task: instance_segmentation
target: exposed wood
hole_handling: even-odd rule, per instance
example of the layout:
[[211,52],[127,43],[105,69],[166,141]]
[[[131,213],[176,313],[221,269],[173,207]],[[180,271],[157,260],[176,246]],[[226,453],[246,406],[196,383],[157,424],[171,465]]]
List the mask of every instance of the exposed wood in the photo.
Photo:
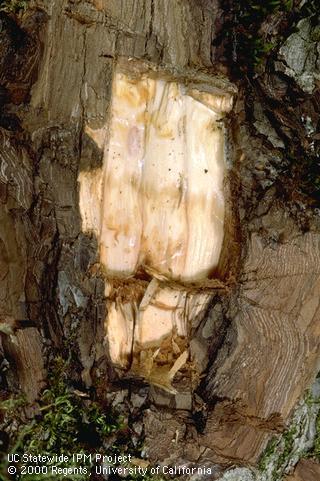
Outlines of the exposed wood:
[[225,210],[224,182],[225,178],[224,133],[220,123],[224,113],[223,108],[230,110],[232,101],[229,93],[211,94],[193,90],[189,96],[185,85],[152,78],[144,75],[137,80],[117,71],[114,76],[110,121],[98,131],[87,127],[87,132],[104,151],[102,172],[80,172],[80,207],[83,231],[94,231],[99,240],[101,262],[108,276],[126,277],[134,275],[139,267],[161,278],[189,281],[195,281],[208,278],[218,265],[224,232]]
[[[208,396],[231,400],[233,407],[230,413],[228,405],[225,412],[213,413],[211,422],[206,427],[205,437],[221,452],[230,457],[238,457],[236,447],[239,452],[239,459],[256,462],[272,431],[276,432],[281,422],[285,422],[304,389],[308,387],[317,372],[318,366],[320,328],[319,320],[320,310],[319,302],[320,294],[320,240],[318,234],[309,233],[304,235],[294,235],[283,243],[276,246],[267,246],[261,237],[253,234],[250,240],[248,253],[243,269],[239,295],[232,309],[235,331],[232,348],[228,352],[222,351],[213,365],[206,389]],[[241,432],[242,442],[239,442],[239,428]]]
[[[93,232],[98,239],[100,259],[106,279],[105,293],[107,298],[106,341],[112,363],[170,391],[175,391],[171,384],[177,372],[186,366],[189,356],[190,335],[206,312],[211,294],[185,292],[179,283],[198,283],[201,292],[202,284],[216,269],[219,263],[225,225],[226,169],[224,140],[225,136],[221,122],[224,115],[232,107],[232,98],[229,92],[219,91],[215,85],[215,94],[202,90],[213,88],[202,83],[200,91],[181,80],[178,84],[167,72],[154,69],[143,71],[143,64],[122,59],[114,72],[110,118],[102,128],[95,130],[86,125],[86,132],[103,152],[103,166],[93,171],[82,171],[79,175],[80,189],[79,198],[83,232]],[[154,279],[149,283],[134,282],[134,275],[145,272]],[[201,364],[199,356],[193,356],[193,365],[199,380],[201,371],[195,368]],[[180,290],[165,285],[174,279]],[[113,288],[112,278],[122,279],[122,288],[119,280]],[[201,359],[207,355],[199,349]],[[133,69],[133,74],[122,73]]]

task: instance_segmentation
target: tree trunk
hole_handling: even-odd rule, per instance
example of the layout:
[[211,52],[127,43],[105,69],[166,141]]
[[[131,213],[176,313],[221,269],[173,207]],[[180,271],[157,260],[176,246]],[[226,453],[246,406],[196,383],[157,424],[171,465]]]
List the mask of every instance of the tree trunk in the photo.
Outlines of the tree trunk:
[[[277,39],[271,54],[265,53],[259,66],[248,57],[248,66],[236,44],[244,39],[232,23],[236,6],[219,4],[218,0],[37,0],[20,16],[2,13],[1,65],[0,252],[0,307],[3,356],[10,365],[2,376],[5,392],[23,391],[31,402],[36,399],[45,385],[49,361],[58,354],[71,360],[69,382],[96,391],[99,399],[112,399],[121,392],[124,402],[141,407],[145,438],[145,450],[151,462],[211,463],[217,477],[230,465],[256,465],[271,438],[285,430],[297,404],[318,373],[320,348],[320,240],[317,201],[319,181],[319,57],[318,28],[311,13],[270,12],[258,31],[265,41]],[[130,268],[125,267],[128,238],[137,235],[144,239]],[[145,150],[140,187],[127,187],[137,173],[131,169],[140,148]],[[163,192],[168,186],[174,191],[169,210],[165,210]],[[173,148],[173,162],[169,164],[167,135],[178,140]],[[197,156],[209,164],[199,175],[193,159]],[[214,200],[197,205],[199,192]],[[185,255],[183,269],[171,259]],[[171,167],[176,170],[175,184],[168,180]],[[110,154],[120,151],[122,163],[114,161]],[[182,211],[189,214],[187,225],[180,221]],[[215,169],[210,182],[205,184],[209,168]],[[160,105],[153,92],[163,90]],[[199,254],[186,254],[199,243]],[[122,206],[120,195],[122,187],[127,198]],[[181,133],[177,125],[181,117],[184,126]],[[143,234],[136,234],[141,219]],[[180,170],[180,148],[184,155]],[[123,234],[125,222],[130,234]]]

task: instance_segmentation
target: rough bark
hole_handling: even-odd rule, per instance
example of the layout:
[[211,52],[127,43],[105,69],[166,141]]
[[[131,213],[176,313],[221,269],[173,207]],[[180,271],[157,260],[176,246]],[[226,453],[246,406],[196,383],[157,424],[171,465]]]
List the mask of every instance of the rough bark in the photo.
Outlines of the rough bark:
[[295,471],[293,475],[286,478],[287,481],[315,481],[319,479],[320,473],[320,469],[319,465],[312,461],[306,460],[301,460],[295,469]]

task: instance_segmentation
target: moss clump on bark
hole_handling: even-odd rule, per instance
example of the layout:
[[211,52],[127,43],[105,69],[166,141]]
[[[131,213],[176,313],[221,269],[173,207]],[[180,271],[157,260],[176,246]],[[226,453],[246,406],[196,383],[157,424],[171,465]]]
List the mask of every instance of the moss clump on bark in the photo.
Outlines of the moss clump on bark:
[[[319,463],[320,461],[320,409],[319,409],[315,425],[315,437],[313,446],[311,450],[307,453],[308,457],[310,457],[315,458]],[[316,404],[320,406],[320,397],[314,397],[311,395],[309,395],[309,402],[312,404],[316,403]]]
[[[49,369],[48,384],[47,388],[43,391],[35,414],[31,420],[25,417],[25,410],[36,408],[27,404],[23,397],[16,398],[12,397],[0,403],[0,430],[4,431],[9,430],[13,422],[17,428],[10,434],[11,440],[8,451],[12,455],[17,454],[21,457],[25,452],[31,455],[59,456],[65,454],[70,458],[68,462],[52,460],[52,465],[62,469],[78,467],[86,468],[86,472],[58,475],[50,473],[50,469],[43,473],[30,473],[23,475],[24,481],[87,481],[91,479],[100,479],[91,474],[94,463],[91,459],[85,458],[79,462],[72,460],[72,454],[92,455],[92,459],[98,454],[117,457],[130,454],[136,458],[140,458],[143,447],[142,439],[134,445],[131,438],[129,425],[116,410],[91,400],[88,394],[82,392],[72,388],[68,385],[66,375],[69,367],[67,362],[59,356],[53,362]],[[140,472],[127,476],[126,481],[166,481],[162,475],[152,475],[149,469],[143,476]],[[8,481],[12,478],[6,473],[9,465],[6,453],[0,451],[4,455],[0,463],[0,481]],[[113,466],[129,467],[129,464],[120,461]],[[118,479],[115,473],[114,479]]]
[[320,462],[320,414],[318,414],[316,425],[316,436],[313,450],[311,454]]
[[[283,479],[284,475],[291,471],[301,458],[310,457],[320,459],[320,414],[319,410],[320,398],[308,392],[304,400],[298,408],[293,417],[291,425],[286,429],[282,435],[273,437],[269,442],[267,447],[261,457],[259,463],[259,468],[260,474],[256,477],[260,481],[279,481]],[[315,436],[310,438],[310,433],[316,427]]]
[[[303,2],[296,0],[240,0],[236,2],[231,0],[223,3],[223,7],[227,19],[223,30],[214,43],[219,44],[223,41],[225,46],[227,63],[237,78],[244,73],[250,78],[254,76],[261,65],[278,46],[294,31],[299,20],[306,17],[315,18],[318,14],[318,8],[315,0],[307,0]],[[273,26],[273,19],[276,19]]]
[[[36,414],[32,420],[26,420],[16,415],[24,408],[28,408],[27,403],[21,398],[4,400],[0,405],[3,417],[3,430],[10,426],[11,421],[18,422],[18,427],[16,433],[10,433],[12,438],[8,453],[22,455],[23,453],[53,455],[80,453],[87,454],[98,452],[104,441],[116,434],[117,442],[108,449],[108,453],[115,453],[124,452],[125,448],[118,439],[125,428],[119,415],[109,408],[104,409],[97,403],[90,400],[86,395],[79,392],[72,391],[67,384],[64,376],[65,368],[65,361],[61,358],[56,358],[49,379],[48,387],[43,391]],[[25,481],[58,480],[59,478],[45,474],[28,474],[23,476]],[[90,478],[90,464],[86,462],[88,470],[88,475],[62,477],[65,481],[77,479],[85,480]],[[7,480],[6,473],[7,461],[3,460],[1,467],[0,480]],[[60,467],[66,467],[62,462]]]
[[28,8],[29,0],[1,0],[0,3],[0,11],[4,11],[8,13],[12,13],[17,14],[22,11],[24,11]]
[[297,426],[292,426],[284,432],[280,439],[274,438],[269,442],[267,447],[260,460],[259,464],[259,468],[262,473],[266,472],[272,464],[271,476],[267,479],[274,481],[281,479],[282,474],[285,467],[292,454],[294,446],[296,436],[298,432]]

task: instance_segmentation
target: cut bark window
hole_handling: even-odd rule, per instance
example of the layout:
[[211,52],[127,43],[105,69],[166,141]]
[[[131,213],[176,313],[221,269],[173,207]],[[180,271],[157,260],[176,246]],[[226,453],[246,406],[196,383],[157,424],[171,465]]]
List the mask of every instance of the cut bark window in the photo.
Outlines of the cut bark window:
[[[95,232],[99,243],[100,259],[106,278],[106,294],[108,301],[108,313],[106,327],[110,356],[115,365],[130,369],[153,383],[170,389],[172,377],[188,360],[190,321],[205,310],[210,297],[207,293],[196,292],[191,294],[184,286],[191,282],[200,284],[210,277],[218,265],[224,234],[225,207],[224,184],[225,176],[224,135],[221,119],[231,106],[231,95],[206,92],[173,79],[156,78],[152,75],[131,76],[118,69],[114,77],[110,121],[109,125],[97,131],[88,128],[87,132],[104,150],[103,167],[94,172],[81,172],[80,177],[80,206],[84,230]],[[142,272],[147,273],[152,282],[137,280],[131,279]],[[182,285],[174,287],[173,282]]]

